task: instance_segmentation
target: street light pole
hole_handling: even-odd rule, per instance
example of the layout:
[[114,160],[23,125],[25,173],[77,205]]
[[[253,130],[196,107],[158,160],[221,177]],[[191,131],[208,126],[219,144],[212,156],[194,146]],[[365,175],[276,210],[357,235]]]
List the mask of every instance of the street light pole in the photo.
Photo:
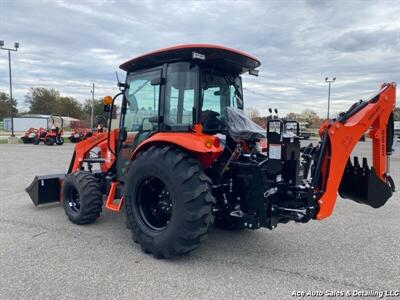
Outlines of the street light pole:
[[95,83],[93,83],[92,86],[91,95],[92,93],[91,109],[91,127],[93,130],[94,126],[94,99],[95,87]]
[[328,87],[328,104],[327,115],[327,119],[329,119],[330,115],[330,103],[331,87],[331,83],[335,82],[336,78],[337,77],[334,77],[330,80],[327,76],[325,79],[326,84],[327,82],[329,86]]
[[11,137],[15,137],[14,133],[13,106],[12,86],[12,81],[11,62],[11,51],[17,51],[19,47],[19,43],[15,42],[14,44],[14,48],[7,48],[3,47],[4,45],[4,41],[0,40],[0,49],[8,51],[9,71],[9,82],[10,94],[9,92],[10,100],[10,108],[11,124],[11,128],[12,134],[11,132]]

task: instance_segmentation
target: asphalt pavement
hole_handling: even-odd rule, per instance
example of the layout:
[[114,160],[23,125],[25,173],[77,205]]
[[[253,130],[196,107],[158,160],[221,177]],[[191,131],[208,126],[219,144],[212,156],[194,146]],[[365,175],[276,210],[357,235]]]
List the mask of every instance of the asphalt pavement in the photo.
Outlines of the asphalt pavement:
[[[35,175],[66,172],[73,150],[73,145],[67,144],[60,146],[8,145],[0,145],[0,299],[236,299],[294,299],[293,291],[323,293],[339,291],[395,291],[400,289],[400,196],[397,192],[383,208],[377,209],[338,198],[333,216],[323,221],[312,221],[306,224],[281,224],[274,230],[230,232],[212,229],[208,239],[195,251],[188,255],[172,260],[158,260],[142,252],[139,245],[133,242],[129,231],[125,226],[125,214],[105,211],[95,223],[87,226],[77,226],[68,221],[60,203],[35,208],[25,191]],[[396,145],[397,150],[392,158],[391,168],[396,183],[400,188],[400,147]],[[355,152],[361,155],[366,155],[370,142],[361,143]]]

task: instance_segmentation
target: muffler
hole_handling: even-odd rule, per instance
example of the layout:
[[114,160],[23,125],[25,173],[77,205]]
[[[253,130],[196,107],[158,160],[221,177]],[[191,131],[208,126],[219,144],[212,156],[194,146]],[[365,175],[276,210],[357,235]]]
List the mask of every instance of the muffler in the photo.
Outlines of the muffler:
[[61,201],[61,186],[63,181],[67,174],[57,174],[55,175],[36,176],[33,181],[26,189],[26,190],[35,206],[55,202]]
[[383,206],[392,195],[395,188],[392,180],[389,179],[390,185],[377,176],[374,168],[368,166],[367,159],[363,158],[362,166],[361,167],[357,155],[354,158],[354,164],[349,160],[346,166],[339,189],[339,195],[343,198],[349,199],[359,203],[365,204],[375,208]]

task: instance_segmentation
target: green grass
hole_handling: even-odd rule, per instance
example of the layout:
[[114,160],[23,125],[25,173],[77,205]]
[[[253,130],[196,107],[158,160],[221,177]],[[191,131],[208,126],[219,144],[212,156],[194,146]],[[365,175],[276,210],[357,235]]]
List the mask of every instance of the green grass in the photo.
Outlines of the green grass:
[[[6,138],[0,138],[0,144],[8,144],[8,139]],[[18,137],[18,144],[22,144],[22,142]]]

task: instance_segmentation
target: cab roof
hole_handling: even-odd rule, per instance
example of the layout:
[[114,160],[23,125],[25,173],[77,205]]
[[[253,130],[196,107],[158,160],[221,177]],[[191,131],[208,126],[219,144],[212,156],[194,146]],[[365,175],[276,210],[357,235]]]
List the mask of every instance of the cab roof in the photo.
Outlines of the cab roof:
[[127,61],[120,65],[120,69],[129,72],[145,69],[171,62],[196,60],[212,67],[215,67],[226,71],[240,74],[256,68],[261,65],[260,61],[256,58],[244,52],[226,47],[217,45],[203,44],[188,44],[184,45],[177,45],[150,52]]

